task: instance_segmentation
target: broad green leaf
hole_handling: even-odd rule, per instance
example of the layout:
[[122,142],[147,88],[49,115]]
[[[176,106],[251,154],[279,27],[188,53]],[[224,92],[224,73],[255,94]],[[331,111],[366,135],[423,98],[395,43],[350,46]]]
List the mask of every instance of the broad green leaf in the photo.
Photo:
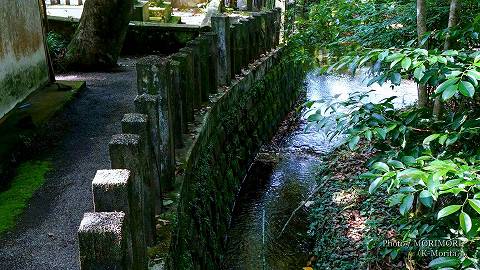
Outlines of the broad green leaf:
[[404,54],[400,53],[394,53],[389,55],[384,59],[389,62],[391,61],[400,60],[404,57]]
[[456,84],[459,80],[458,78],[453,78],[448,80],[447,80],[443,82],[443,83],[439,85],[435,91],[436,94],[441,93],[445,90],[452,85]]
[[349,148],[352,150],[354,150],[356,147],[360,139],[360,137],[358,136],[353,136],[355,137],[351,138],[348,144]]
[[433,268],[452,267],[457,266],[460,264],[460,260],[456,257],[440,257],[431,261],[428,266],[429,268]]
[[423,190],[419,195],[419,199],[421,203],[427,207],[432,207],[433,203],[433,197],[429,190]]
[[398,193],[389,197],[388,201],[389,203],[389,207],[391,207],[400,204],[403,200],[406,195],[407,194],[402,193]]
[[417,67],[414,72],[414,76],[417,80],[418,81],[419,81],[424,77],[425,67],[426,66],[422,65],[418,67]]
[[365,132],[365,136],[368,141],[371,141],[372,137],[372,131],[370,130],[366,130]]
[[469,204],[476,212],[480,214],[480,200],[476,199],[469,199]]
[[390,171],[388,165],[382,162],[377,162],[373,164],[372,167],[374,169],[385,172],[389,172]]
[[377,188],[377,187],[383,183],[383,177],[378,177],[377,179],[373,181],[369,187],[369,193],[372,194],[374,193]]
[[401,74],[397,72],[396,72],[392,74],[391,78],[391,82],[395,85],[400,85],[401,81]]
[[405,165],[401,162],[396,160],[391,160],[387,162],[387,164],[396,169],[405,169]]
[[416,159],[414,157],[410,156],[404,156],[402,159],[402,161],[408,165],[416,164]]
[[466,213],[462,211],[460,215],[459,214],[460,225],[462,229],[465,233],[467,233],[471,230],[472,226],[472,222],[470,216]]
[[383,140],[387,139],[386,138],[386,133],[387,133],[385,129],[383,128],[375,128],[375,130],[379,137]]
[[462,205],[450,205],[440,210],[437,215],[437,219],[439,219],[446,216],[450,215],[456,212],[461,209]]
[[458,55],[458,51],[454,50],[446,50],[448,51],[444,51],[442,54],[442,55],[447,56],[454,56]]
[[410,67],[412,63],[412,62],[411,58],[407,57],[406,57],[402,60],[401,65],[404,70],[408,70]]
[[465,81],[461,81],[459,84],[459,92],[465,96],[469,97],[473,97],[473,96],[475,92],[475,88],[472,84],[472,83]]
[[409,212],[413,205],[414,197],[414,195],[412,194],[408,194],[402,201],[402,202],[399,209],[400,209],[401,216],[402,215],[404,215]]
[[458,84],[455,84],[450,86],[442,92],[442,99],[445,101],[449,99],[455,95],[457,93],[458,89]]
[[468,75],[476,79],[476,80],[480,80],[480,72],[479,72],[475,70],[469,70],[466,72],[467,74]]
[[427,137],[423,140],[423,144],[424,146],[428,146],[430,142],[434,141],[436,139],[441,135],[439,134],[433,134]]

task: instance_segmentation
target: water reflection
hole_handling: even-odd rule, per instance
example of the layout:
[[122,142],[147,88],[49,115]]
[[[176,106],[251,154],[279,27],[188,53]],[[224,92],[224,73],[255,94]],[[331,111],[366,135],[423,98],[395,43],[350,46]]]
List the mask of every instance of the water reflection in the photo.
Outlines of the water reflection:
[[[316,174],[321,164],[321,156],[330,152],[341,143],[342,138],[338,137],[334,140],[330,140],[326,137],[329,130],[309,131],[305,132],[306,122],[303,118],[294,131],[287,135],[275,154],[269,153],[270,157],[274,157],[275,162],[266,162],[259,160],[254,163],[238,196],[232,219],[231,227],[228,234],[228,241],[224,269],[300,269],[305,266],[310,248],[309,238],[306,234],[309,225],[307,207],[301,207],[289,222],[284,232],[281,231],[294,210],[312,193],[316,185]],[[320,76],[315,72],[310,72],[306,77],[306,95],[308,100],[332,99],[345,100],[349,94],[358,91],[364,92],[375,89],[369,100],[376,102],[391,96],[399,96],[395,101],[395,106],[399,107],[414,104],[416,96],[416,87],[414,83],[407,81],[400,87],[391,88],[387,85],[382,86],[374,85],[370,87],[366,87],[366,81],[361,77],[352,78],[347,76]]]

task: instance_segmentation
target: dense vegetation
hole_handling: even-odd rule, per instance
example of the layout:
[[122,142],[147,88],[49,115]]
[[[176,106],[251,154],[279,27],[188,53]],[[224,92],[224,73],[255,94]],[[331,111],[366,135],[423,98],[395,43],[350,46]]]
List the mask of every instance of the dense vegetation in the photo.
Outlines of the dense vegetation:
[[[418,107],[394,109],[392,97],[375,104],[364,100],[368,93],[356,93],[344,102],[324,103],[321,110],[315,109],[309,119],[314,125],[336,131],[330,136],[347,135],[346,146],[349,150],[368,157],[364,166],[369,170],[350,182],[352,186],[364,186],[372,200],[364,198],[363,203],[372,203],[378,211],[380,201],[384,211],[383,231],[373,230],[377,234],[364,236],[362,261],[372,269],[398,268],[419,269],[425,267],[436,269],[480,269],[480,245],[480,113],[479,106],[480,60],[479,41],[480,23],[480,3],[476,0],[396,0],[317,0],[300,4],[295,11],[297,18],[295,34],[290,38],[290,43],[296,48],[294,56],[297,61],[320,66],[323,72],[368,70],[371,79],[368,83],[399,85],[406,79],[416,81],[419,90]],[[424,240],[453,240],[454,246],[444,245],[428,246]],[[314,235],[321,218],[322,209],[318,209],[312,226]],[[365,223],[368,228],[379,227],[371,217]],[[310,101],[305,106],[311,107],[321,101]],[[358,264],[343,269],[353,269],[363,264]],[[386,243],[404,243],[397,246]],[[330,267],[322,264],[322,269]]]

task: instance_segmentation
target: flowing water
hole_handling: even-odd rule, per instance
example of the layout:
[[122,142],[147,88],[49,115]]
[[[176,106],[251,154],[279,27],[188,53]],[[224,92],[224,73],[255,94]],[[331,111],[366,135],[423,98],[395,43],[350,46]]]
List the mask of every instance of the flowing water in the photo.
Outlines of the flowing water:
[[[308,215],[309,197],[316,188],[316,179],[321,167],[321,157],[329,153],[343,141],[341,136],[331,140],[326,137],[329,130],[305,131],[306,122],[303,116],[287,133],[282,135],[280,140],[264,147],[250,169],[237,198],[228,235],[228,242],[224,269],[273,269],[277,270],[290,269],[301,269],[307,264],[311,242],[307,234],[309,224]],[[345,100],[351,92],[365,92],[373,89],[377,90],[370,95],[369,100],[373,102],[392,96],[399,96],[395,101],[395,107],[401,107],[412,104],[416,101],[416,87],[414,83],[407,81],[400,86],[393,89],[386,85],[382,86],[377,85],[366,87],[366,80],[360,77],[320,76],[314,71],[307,74],[305,81],[306,100],[334,99]]]

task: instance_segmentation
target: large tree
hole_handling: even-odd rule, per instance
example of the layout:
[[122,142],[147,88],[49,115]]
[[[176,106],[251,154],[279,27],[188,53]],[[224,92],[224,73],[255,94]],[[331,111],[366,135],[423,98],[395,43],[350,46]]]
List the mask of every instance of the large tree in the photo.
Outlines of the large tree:
[[125,38],[133,7],[133,0],[86,0],[80,22],[73,39],[69,45],[64,60],[65,67],[76,69],[103,69],[115,66]]

